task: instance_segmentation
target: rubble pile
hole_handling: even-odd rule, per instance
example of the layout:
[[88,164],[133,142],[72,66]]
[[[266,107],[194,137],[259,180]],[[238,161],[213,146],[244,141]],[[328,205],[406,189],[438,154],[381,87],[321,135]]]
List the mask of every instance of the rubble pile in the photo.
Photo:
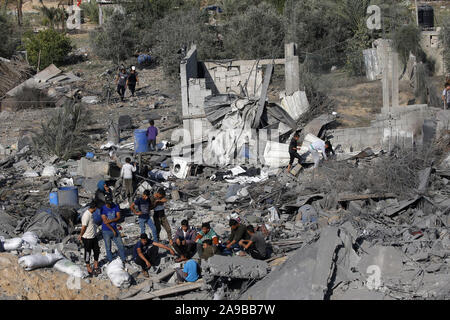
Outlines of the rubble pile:
[[[259,94],[252,98],[216,93],[203,97],[206,89],[201,79],[190,81],[189,96],[202,99],[195,112],[183,110],[183,126],[199,117],[208,122],[207,137],[197,137],[193,148],[206,147],[200,163],[177,154],[186,144],[170,139],[171,129],[179,129],[182,125],[162,113],[175,113],[176,106],[162,106],[170,97],[144,86],[128,105],[112,103],[114,108],[128,111],[115,117],[98,112],[84,130],[90,134],[89,153],[66,160],[43,154],[28,134],[22,137],[11,147],[0,147],[0,251],[9,257],[5,264],[11,267],[11,253],[17,258],[17,264],[32,274],[42,272],[61,273],[84,281],[83,286],[107,282],[120,292],[115,298],[140,300],[155,299],[450,299],[450,274],[448,268],[450,248],[449,219],[450,207],[450,140],[448,132],[434,132],[427,146],[428,153],[422,153],[422,146],[399,139],[391,144],[391,134],[379,144],[377,134],[386,128],[373,127],[364,130],[374,129],[374,142],[355,150],[353,143],[343,143],[351,135],[328,127],[336,118],[335,114],[322,114],[307,123],[297,123],[309,109],[305,93],[295,88],[290,95],[284,95],[282,105],[266,102],[271,72],[267,72]],[[246,256],[214,256],[202,261],[197,253],[193,258],[201,264],[201,279],[192,283],[177,284],[176,268],[183,267],[167,252],[162,250],[147,279],[142,276],[141,269],[131,258],[140,234],[137,216],[131,213],[119,171],[129,156],[138,166],[133,180],[134,200],[147,190],[165,189],[168,201],[164,208],[173,232],[185,218],[199,232],[203,223],[209,222],[223,244],[230,234],[229,219],[235,219],[260,231],[268,243],[270,257],[263,261]],[[82,245],[78,240],[81,216],[95,196],[99,181],[104,181],[113,191],[114,202],[121,208],[120,232],[128,261],[123,265],[118,259],[107,263],[104,241],[99,241],[101,273],[92,284],[86,277]],[[77,99],[93,108],[104,99],[87,92],[81,97],[78,90],[55,89],[79,82],[79,77],[51,66],[26,81],[48,91],[55,90],[56,101]],[[139,152],[135,129],[145,130],[150,119],[160,120],[157,150]],[[336,143],[332,156],[318,168],[312,168],[311,144],[319,140],[327,140],[334,133]],[[287,172],[285,168],[289,160],[288,141],[297,130],[302,130],[298,149],[302,162]],[[247,129],[267,129],[276,131],[279,143],[241,133]],[[169,246],[168,234],[162,229],[159,241]],[[239,134],[230,138],[228,130],[236,124]],[[414,110],[400,111],[408,115],[426,107],[414,105]],[[149,107],[147,102],[156,97],[156,101]],[[147,104],[145,111],[135,108]],[[267,71],[274,67],[269,60]],[[256,152],[259,161],[252,161]],[[147,112],[155,108],[162,112]]]

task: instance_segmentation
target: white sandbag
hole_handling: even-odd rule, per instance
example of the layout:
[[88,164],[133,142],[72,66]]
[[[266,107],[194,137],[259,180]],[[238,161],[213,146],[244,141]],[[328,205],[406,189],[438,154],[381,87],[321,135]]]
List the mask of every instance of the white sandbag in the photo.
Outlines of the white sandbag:
[[109,263],[109,264],[106,269],[107,274],[114,286],[126,288],[130,286],[130,278],[129,274],[125,271],[123,263],[120,258],[118,258]]
[[[22,238],[21,238],[29,247],[33,247],[37,245],[39,241],[39,237],[33,232],[25,232],[22,236]],[[25,244],[24,245],[25,247]]]
[[18,261],[19,265],[23,267],[27,271],[42,267],[52,267],[55,262],[64,258],[61,254],[57,252],[58,253],[52,254],[37,254],[20,257]]
[[87,273],[83,271],[80,267],[71,261],[67,259],[61,259],[54,264],[53,268],[54,268],[59,271],[65,273],[74,277],[83,278],[87,276]]
[[4,243],[3,244],[4,250],[7,251],[17,250],[17,249],[21,248],[23,242],[21,238],[13,238],[11,239],[5,239]]

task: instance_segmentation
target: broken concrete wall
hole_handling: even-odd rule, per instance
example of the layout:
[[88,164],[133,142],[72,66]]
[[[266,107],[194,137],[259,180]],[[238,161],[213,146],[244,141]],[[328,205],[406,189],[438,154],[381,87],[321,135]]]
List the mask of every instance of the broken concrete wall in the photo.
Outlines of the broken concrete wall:
[[94,162],[89,160],[85,158],[81,158],[81,159],[77,161],[78,165],[78,174],[84,177],[90,178],[95,177],[101,175],[108,175],[109,173],[109,168],[110,166],[108,162],[98,161]]
[[381,78],[382,73],[382,69],[380,67],[376,49],[373,48],[369,49],[363,50],[363,54],[365,65],[366,71],[366,75],[367,79],[373,81],[378,79]]
[[421,34],[421,42],[420,40],[421,47],[428,57],[433,59],[435,62],[435,71],[434,76],[441,76],[445,74],[445,68],[443,56],[443,48],[439,41],[440,28],[436,28],[436,31],[422,31]]
[[368,147],[375,149],[387,148],[389,145],[398,144],[406,147],[411,146],[415,143],[422,143],[423,137],[423,127],[425,120],[431,117],[430,110],[427,105],[412,105],[395,108],[391,108],[391,114],[378,114],[370,127],[347,128],[331,130],[326,133],[331,136],[330,140],[335,148],[340,145],[344,152],[350,152],[361,151]]

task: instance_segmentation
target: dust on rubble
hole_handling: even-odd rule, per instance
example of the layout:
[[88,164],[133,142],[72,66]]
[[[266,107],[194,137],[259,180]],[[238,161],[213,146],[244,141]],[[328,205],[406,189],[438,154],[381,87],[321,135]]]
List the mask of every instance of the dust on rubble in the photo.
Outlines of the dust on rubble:
[[32,271],[26,271],[17,263],[17,256],[7,253],[0,253],[0,295],[2,295],[20,300],[104,300],[106,295],[108,300],[117,299],[120,290],[112,285],[109,280],[101,280],[94,278],[89,279],[91,283],[87,283],[81,278],[79,289],[69,289],[76,287],[70,279],[68,275],[52,269],[40,269]]

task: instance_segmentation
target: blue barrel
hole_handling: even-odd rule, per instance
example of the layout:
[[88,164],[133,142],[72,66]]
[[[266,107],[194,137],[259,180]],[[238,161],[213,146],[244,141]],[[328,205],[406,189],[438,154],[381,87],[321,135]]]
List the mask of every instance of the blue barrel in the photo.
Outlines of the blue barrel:
[[140,153],[147,152],[148,150],[147,134],[147,130],[145,129],[136,129],[138,130],[134,130],[134,149],[135,153]]
[[78,188],[73,186],[68,186],[70,187],[62,187],[58,188],[58,205],[61,206],[71,206],[75,207],[79,205],[78,202]]
[[58,193],[56,192],[51,192],[49,195],[49,200],[51,205],[53,205],[57,206],[58,204]]

